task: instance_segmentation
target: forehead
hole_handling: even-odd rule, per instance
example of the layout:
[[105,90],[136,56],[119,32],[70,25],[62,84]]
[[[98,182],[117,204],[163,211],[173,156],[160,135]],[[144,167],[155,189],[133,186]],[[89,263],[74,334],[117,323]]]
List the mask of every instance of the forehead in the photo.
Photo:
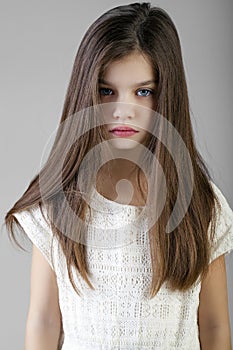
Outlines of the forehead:
[[152,66],[149,60],[146,56],[139,53],[132,53],[122,58],[109,63],[102,75],[102,78],[105,80],[110,81],[115,83],[120,82],[122,83],[129,80],[134,81],[140,81],[153,79],[154,74]]

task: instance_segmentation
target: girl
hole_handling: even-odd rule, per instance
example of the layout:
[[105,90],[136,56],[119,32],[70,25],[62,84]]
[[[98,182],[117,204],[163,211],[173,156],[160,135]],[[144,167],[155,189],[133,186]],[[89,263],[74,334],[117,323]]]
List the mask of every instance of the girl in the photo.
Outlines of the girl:
[[8,212],[5,221],[11,237],[16,241],[15,228],[21,228],[33,243],[31,275],[31,296],[26,328],[25,349],[60,349],[64,350],[89,349],[154,349],[231,350],[224,254],[233,249],[233,213],[223,194],[211,179],[207,168],[196,148],[190,118],[188,97],[179,39],[173,22],[165,11],[148,3],[134,3],[111,9],[98,18],[87,31],[78,50],[68,88],[60,123],[54,143],[47,160],[22,196]]

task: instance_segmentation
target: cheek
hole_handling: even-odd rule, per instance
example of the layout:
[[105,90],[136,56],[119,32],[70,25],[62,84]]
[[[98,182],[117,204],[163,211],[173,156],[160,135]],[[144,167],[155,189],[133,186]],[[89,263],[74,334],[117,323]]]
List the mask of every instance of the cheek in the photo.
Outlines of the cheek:
[[140,125],[144,132],[150,132],[152,130],[154,121],[154,112],[153,110],[147,111],[144,110],[144,111],[141,116],[140,121]]
[[157,107],[157,103],[154,97],[153,97],[151,101],[150,102],[150,107],[148,107],[152,109],[151,110],[155,111]]
[[152,95],[152,96],[146,99],[145,100],[143,104],[145,107],[149,108],[153,111],[155,111],[157,107],[157,102],[156,104],[155,96]]

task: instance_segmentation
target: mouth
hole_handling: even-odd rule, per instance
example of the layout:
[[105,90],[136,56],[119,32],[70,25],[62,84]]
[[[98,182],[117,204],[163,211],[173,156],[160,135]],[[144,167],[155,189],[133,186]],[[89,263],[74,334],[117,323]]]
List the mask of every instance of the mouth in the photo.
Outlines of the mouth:
[[132,128],[124,126],[120,126],[122,127],[116,127],[109,131],[109,133],[110,131],[113,135],[123,137],[128,137],[133,135],[139,132],[139,131],[136,130]]

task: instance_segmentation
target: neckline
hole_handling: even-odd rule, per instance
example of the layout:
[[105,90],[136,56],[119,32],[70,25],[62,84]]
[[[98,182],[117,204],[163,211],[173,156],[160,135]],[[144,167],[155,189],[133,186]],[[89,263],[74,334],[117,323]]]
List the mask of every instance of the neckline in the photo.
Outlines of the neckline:
[[142,209],[146,207],[144,206],[138,206],[129,204],[125,204],[117,202],[114,201],[107,198],[98,192],[95,186],[93,184],[92,187],[92,191],[97,198],[98,199],[103,203],[109,206],[119,208],[125,208],[138,209]]

